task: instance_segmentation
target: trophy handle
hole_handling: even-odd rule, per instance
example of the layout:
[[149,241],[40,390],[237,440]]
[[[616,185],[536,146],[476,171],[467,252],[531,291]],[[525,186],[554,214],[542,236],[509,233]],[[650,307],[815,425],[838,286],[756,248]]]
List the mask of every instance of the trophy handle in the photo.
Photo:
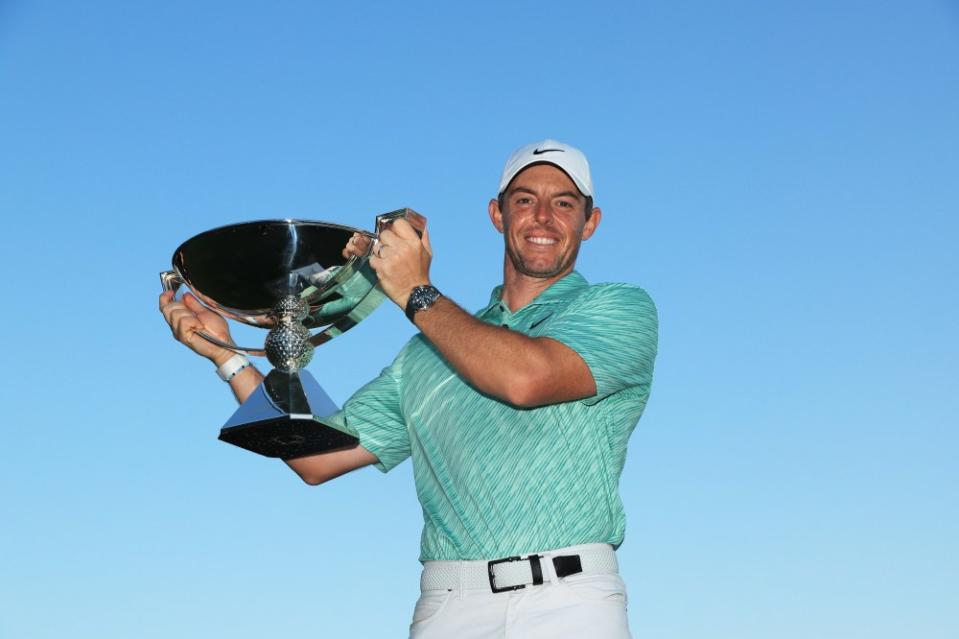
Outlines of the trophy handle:
[[388,228],[397,219],[405,219],[421,237],[426,227],[426,217],[409,208],[404,208],[376,216],[376,242],[381,233]]
[[[197,335],[213,344],[227,349],[237,353],[254,356],[265,356],[265,349],[261,348],[253,348],[239,347],[219,339],[202,331],[197,331]],[[160,272],[161,285],[164,291],[174,291],[175,297],[185,282],[174,270]]]
[[164,292],[173,290],[176,296],[176,294],[181,286],[184,282],[177,274],[174,270],[171,270],[160,272],[161,285]]

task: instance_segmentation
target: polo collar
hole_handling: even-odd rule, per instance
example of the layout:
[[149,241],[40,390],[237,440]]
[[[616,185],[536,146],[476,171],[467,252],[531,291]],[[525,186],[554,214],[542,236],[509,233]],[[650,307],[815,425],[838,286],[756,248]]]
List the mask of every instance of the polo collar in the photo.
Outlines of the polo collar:
[[[573,296],[589,286],[587,280],[575,270],[555,282],[542,292],[527,305],[512,314],[518,313],[522,310],[537,305],[550,304],[558,302]],[[489,304],[478,314],[483,315],[495,307],[500,305],[503,285],[499,285],[492,290]],[[502,310],[507,311],[506,305],[502,305]]]

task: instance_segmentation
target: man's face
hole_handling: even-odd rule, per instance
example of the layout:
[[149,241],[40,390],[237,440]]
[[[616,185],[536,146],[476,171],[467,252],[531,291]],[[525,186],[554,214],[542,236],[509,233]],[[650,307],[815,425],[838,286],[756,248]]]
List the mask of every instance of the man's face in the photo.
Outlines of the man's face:
[[595,207],[588,220],[584,208],[586,200],[566,173],[553,165],[541,164],[526,168],[513,179],[506,191],[502,211],[496,199],[490,202],[490,216],[497,229],[504,234],[508,263],[518,273],[534,278],[547,279],[562,276],[571,271],[577,257],[581,241],[589,238],[597,227],[602,213]]

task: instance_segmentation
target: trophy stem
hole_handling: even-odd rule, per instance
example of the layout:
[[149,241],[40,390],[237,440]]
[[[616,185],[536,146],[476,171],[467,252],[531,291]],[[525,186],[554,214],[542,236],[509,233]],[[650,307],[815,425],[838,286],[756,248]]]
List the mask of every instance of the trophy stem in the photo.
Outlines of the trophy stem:
[[306,366],[313,356],[314,347],[310,341],[310,332],[302,323],[309,313],[309,304],[296,295],[289,295],[280,300],[275,306],[271,314],[276,324],[269,332],[265,344],[266,357],[276,369],[285,372],[294,372]]
[[219,439],[267,457],[290,459],[357,445],[357,438],[327,424],[324,420],[338,411],[336,405],[307,370],[282,372],[274,369],[222,427]]

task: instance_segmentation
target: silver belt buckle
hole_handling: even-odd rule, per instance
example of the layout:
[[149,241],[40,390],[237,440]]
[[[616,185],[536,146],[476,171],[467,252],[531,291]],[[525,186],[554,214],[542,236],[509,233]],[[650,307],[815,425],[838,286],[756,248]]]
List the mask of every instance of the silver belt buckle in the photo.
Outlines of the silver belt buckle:
[[533,580],[531,585],[539,585],[543,584],[542,571],[540,563],[541,556],[533,554],[526,557],[515,556],[494,560],[488,561],[488,573],[491,592],[496,593],[519,590],[525,588],[528,584],[520,584],[512,586],[497,587],[495,581],[494,565],[505,563],[509,563],[519,561],[529,561]]

